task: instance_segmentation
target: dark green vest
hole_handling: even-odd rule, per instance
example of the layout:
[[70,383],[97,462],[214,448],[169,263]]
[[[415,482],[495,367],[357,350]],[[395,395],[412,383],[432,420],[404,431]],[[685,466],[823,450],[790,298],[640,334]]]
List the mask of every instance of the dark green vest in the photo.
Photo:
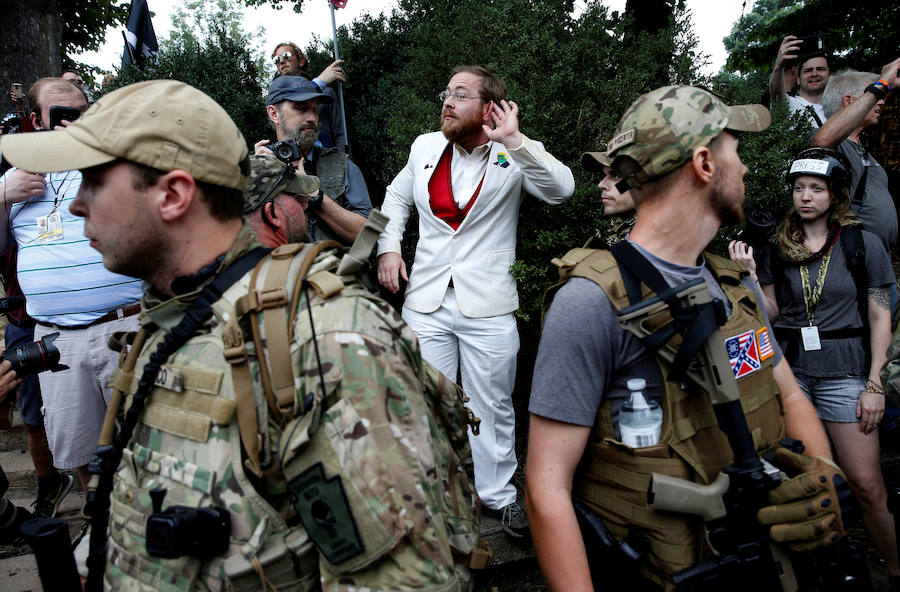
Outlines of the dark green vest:
[[[346,164],[347,156],[337,148],[319,149],[316,155],[315,166],[315,173],[320,183],[320,189],[342,207],[348,210],[350,204],[345,196],[346,178]],[[309,214],[309,235],[311,241],[332,240],[343,242],[331,228],[315,214]]]

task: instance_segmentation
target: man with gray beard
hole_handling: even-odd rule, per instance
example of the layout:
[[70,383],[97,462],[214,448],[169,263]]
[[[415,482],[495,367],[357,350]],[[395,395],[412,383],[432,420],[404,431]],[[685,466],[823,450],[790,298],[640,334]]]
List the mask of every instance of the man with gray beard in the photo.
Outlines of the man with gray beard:
[[[348,244],[352,243],[362,228],[372,207],[367,188],[360,170],[346,155],[336,148],[323,148],[318,141],[318,105],[333,100],[318,90],[311,82],[301,77],[281,76],[273,81],[268,93],[266,110],[278,142],[293,140],[298,148],[299,158],[293,162],[300,174],[319,176],[320,186],[317,197],[310,199],[306,212],[309,219],[309,236],[312,241],[330,239]],[[256,153],[274,155],[267,146],[268,140],[256,142]]]

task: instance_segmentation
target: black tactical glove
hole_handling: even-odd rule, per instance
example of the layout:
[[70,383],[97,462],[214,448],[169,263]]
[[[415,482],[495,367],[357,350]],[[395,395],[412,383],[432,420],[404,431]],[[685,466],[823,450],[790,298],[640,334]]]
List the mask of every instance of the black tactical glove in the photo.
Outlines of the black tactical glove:
[[807,551],[826,547],[844,536],[849,522],[856,509],[855,500],[844,475],[839,467],[829,460],[795,453],[785,448],[779,448],[774,453],[773,464],[791,477],[769,493],[769,500],[773,505],[762,508],[757,515],[759,522],[771,526],[770,535],[775,542],[782,543],[795,551]]

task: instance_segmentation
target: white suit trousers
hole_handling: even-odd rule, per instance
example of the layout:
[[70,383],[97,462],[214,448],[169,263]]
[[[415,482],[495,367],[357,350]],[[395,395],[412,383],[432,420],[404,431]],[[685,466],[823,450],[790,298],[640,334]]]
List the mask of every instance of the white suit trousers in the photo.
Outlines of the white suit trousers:
[[515,448],[515,420],[512,402],[519,338],[513,313],[483,318],[468,318],[459,311],[453,287],[448,289],[440,306],[435,312],[425,314],[403,307],[402,316],[418,338],[423,358],[456,383],[459,368],[463,390],[470,399],[468,405],[475,415],[481,419],[479,436],[475,437],[469,431],[469,439],[473,454],[476,490],[481,500],[488,508],[499,509],[515,501],[517,493],[511,480],[517,467]]

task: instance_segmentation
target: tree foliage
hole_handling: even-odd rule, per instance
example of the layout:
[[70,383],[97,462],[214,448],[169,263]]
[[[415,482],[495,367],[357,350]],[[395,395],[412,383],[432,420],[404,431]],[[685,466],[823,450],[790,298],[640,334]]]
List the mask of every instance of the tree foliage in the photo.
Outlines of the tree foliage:
[[882,66],[897,57],[900,40],[900,2],[846,2],[842,0],[756,0],[752,11],[734,23],[731,34],[723,40],[729,53],[726,69],[746,72],[771,69],[782,39],[789,34],[800,36],[804,35],[821,34],[824,50],[839,57],[839,64],[859,70],[879,71]]
[[157,79],[173,79],[185,82],[207,93],[227,111],[243,134],[249,144],[270,134],[265,112],[264,85],[269,75],[264,69],[264,61],[260,51],[252,52],[253,44],[259,33],[248,33],[242,29],[240,10],[227,0],[185,0],[173,18],[173,30],[169,38],[161,42],[157,61],[143,66],[130,65],[119,72],[113,83],[103,89],[107,91],[139,81]]
[[[368,176],[370,194],[378,205],[386,186],[405,165],[413,139],[419,134],[439,129],[440,103],[436,95],[445,88],[454,65],[477,64],[495,69],[509,85],[509,98],[519,105],[521,130],[531,138],[542,141],[550,152],[573,169],[578,187],[574,198],[562,206],[550,206],[530,197],[522,204],[517,259],[512,271],[519,282],[522,349],[527,359],[537,345],[542,293],[554,280],[548,266],[550,259],[583,242],[604,224],[598,190],[579,166],[581,152],[604,146],[625,108],[640,94],[663,84],[698,83],[698,68],[703,62],[689,26],[689,14],[677,7],[665,30],[656,34],[626,29],[625,15],[612,15],[598,0],[589,1],[583,13],[575,15],[572,0],[560,2],[458,0],[454,2],[399,0],[399,8],[388,15],[366,16],[339,30],[339,47],[350,80],[344,92],[353,157]],[[312,71],[318,71],[332,59],[329,43],[320,40],[308,49]],[[414,220],[408,223],[404,257],[409,262],[416,229]],[[636,37],[631,44],[622,43],[627,31]]]
[[63,58],[63,68],[77,67],[81,70],[95,69],[76,62],[69,56],[86,51],[96,51],[105,41],[107,27],[120,25],[124,27],[127,22],[130,6],[130,0],[58,0],[57,5],[61,20],[64,24],[60,48],[60,52]]

